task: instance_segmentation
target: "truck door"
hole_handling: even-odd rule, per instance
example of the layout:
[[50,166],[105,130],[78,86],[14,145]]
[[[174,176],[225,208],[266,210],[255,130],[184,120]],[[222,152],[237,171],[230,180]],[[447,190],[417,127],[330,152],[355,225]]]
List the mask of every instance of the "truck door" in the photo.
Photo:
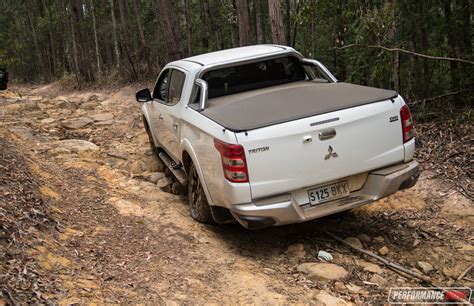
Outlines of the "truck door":
[[161,147],[170,155],[175,159],[179,159],[179,144],[181,121],[179,110],[176,106],[181,99],[181,95],[185,79],[185,72],[175,69],[167,69],[160,77],[155,88],[153,95],[154,98],[152,107],[155,118],[153,119],[154,123],[154,132]]

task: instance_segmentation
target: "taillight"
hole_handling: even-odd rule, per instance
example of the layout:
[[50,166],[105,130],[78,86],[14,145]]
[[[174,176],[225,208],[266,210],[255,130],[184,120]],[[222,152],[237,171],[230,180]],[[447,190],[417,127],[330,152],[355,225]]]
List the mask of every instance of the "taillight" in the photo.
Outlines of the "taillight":
[[215,147],[219,152],[221,156],[222,164],[224,171],[224,175],[226,179],[232,182],[242,183],[243,182],[248,182],[248,173],[246,164],[245,153],[244,149],[241,145],[231,144],[226,143],[221,141],[217,139],[214,139],[214,143]]
[[410,140],[414,137],[414,131],[412,115],[408,106],[408,105],[404,104],[400,110],[400,114],[402,126],[403,142],[404,143],[408,142]]

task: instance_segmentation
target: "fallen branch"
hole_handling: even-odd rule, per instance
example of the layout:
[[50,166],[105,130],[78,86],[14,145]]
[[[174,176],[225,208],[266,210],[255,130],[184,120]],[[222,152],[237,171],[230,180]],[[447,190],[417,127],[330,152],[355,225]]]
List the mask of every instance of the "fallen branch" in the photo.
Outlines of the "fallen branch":
[[474,264],[471,264],[468,268],[463,271],[458,277],[455,282],[456,283],[463,279],[466,274],[473,268]]
[[[380,261],[392,270],[396,272],[405,277],[408,275],[423,281],[435,288],[445,293],[447,289],[445,289],[431,281],[429,277],[424,276],[414,272],[399,265],[392,263],[385,259],[369,251],[354,246],[348,243],[341,238],[327,231],[325,231],[326,234],[338,241],[364,254],[374,258]],[[459,299],[459,302],[461,302],[469,304],[471,302],[464,299]],[[472,265],[466,270],[466,275],[472,267]]]
[[338,241],[364,254],[376,259],[381,262],[385,264],[385,265],[393,270],[398,271],[396,272],[400,271],[415,278],[423,281],[427,283],[436,287],[440,287],[433,283],[429,277],[416,273],[397,264],[389,262],[389,261],[371,252],[361,248],[355,247],[345,241],[341,238],[327,231],[325,231],[326,234]]
[[410,105],[418,104],[420,103],[427,102],[454,95],[457,95],[469,90],[471,89],[464,89],[458,91],[447,93],[433,97],[425,99],[418,100],[411,102],[407,103]]
[[450,61],[466,63],[474,66],[474,62],[468,60],[448,57],[432,56],[411,51],[399,48],[391,48],[383,46],[377,45],[368,45],[354,44],[350,44],[345,46],[339,47],[333,47],[333,48],[338,50],[342,50],[353,47],[357,47],[374,48],[381,49],[390,52],[398,52],[407,54],[418,57],[434,60],[439,60]]

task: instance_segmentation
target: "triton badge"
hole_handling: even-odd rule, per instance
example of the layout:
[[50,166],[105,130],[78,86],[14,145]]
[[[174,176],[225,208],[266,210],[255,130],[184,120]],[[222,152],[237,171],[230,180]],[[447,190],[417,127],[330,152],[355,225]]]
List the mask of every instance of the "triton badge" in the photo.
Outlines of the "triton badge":
[[266,147],[261,147],[253,149],[248,150],[249,155],[250,154],[262,152],[268,151],[271,148],[268,146],[264,146]]
[[327,160],[331,158],[331,157],[336,158],[338,157],[338,155],[335,151],[334,153],[332,146],[329,146],[328,150],[328,154],[324,156],[326,157],[323,159]]

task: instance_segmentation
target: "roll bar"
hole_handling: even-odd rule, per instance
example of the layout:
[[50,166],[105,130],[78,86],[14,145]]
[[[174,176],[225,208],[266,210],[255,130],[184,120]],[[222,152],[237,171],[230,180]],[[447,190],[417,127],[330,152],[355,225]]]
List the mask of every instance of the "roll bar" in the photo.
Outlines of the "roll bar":
[[200,87],[200,91],[199,106],[198,111],[203,111],[205,108],[208,98],[208,84],[205,80],[201,79],[197,79],[195,82],[196,85]]
[[317,60],[304,58],[304,59],[301,60],[301,63],[304,65],[314,66],[320,69],[323,74],[333,82],[337,82],[337,80],[335,76],[321,63],[318,61]]

